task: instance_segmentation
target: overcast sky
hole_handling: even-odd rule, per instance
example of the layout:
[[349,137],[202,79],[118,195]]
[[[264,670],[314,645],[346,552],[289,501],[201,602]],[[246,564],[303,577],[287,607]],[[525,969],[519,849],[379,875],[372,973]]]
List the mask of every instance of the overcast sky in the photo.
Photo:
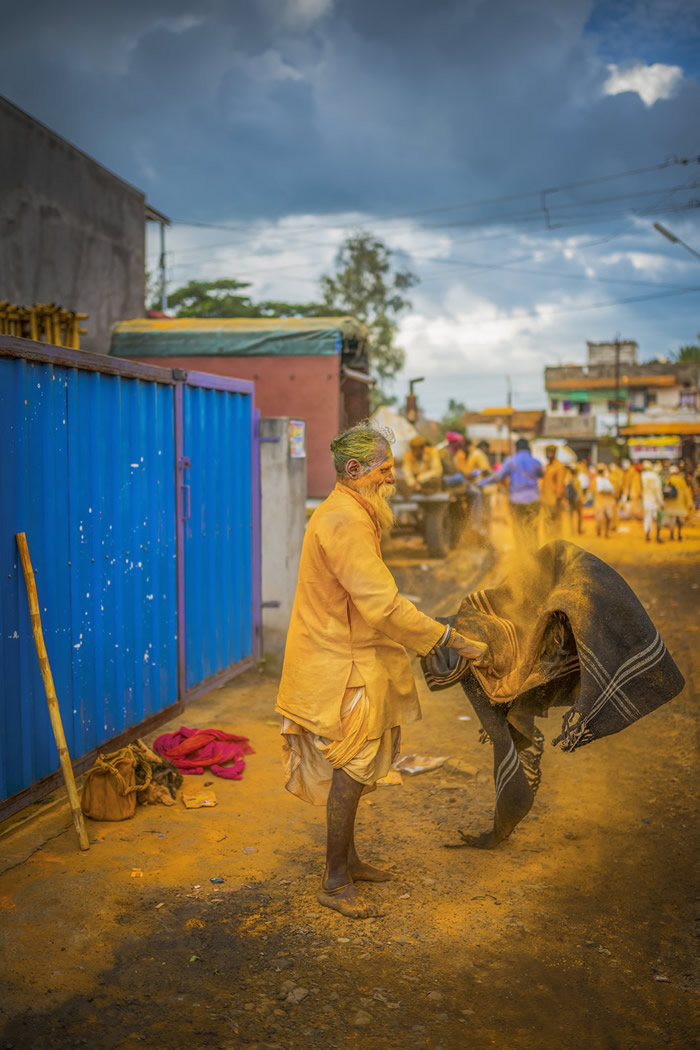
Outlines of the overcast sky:
[[[542,368],[549,363],[584,360],[586,339],[636,338],[644,360],[696,341],[700,325],[700,260],[660,237],[651,224],[658,220],[700,252],[700,4],[695,0],[429,0],[123,0],[109,7],[84,0],[32,0],[5,17],[0,48],[0,93],[145,192],[151,204],[174,219],[168,234],[169,280],[174,287],[193,277],[250,279],[254,296],[311,301],[340,241],[356,228],[372,231],[396,252],[396,261],[422,278],[399,332],[408,363],[395,389],[403,396],[408,376],[425,375],[420,398],[429,414],[441,415],[450,396],[473,408],[505,403],[507,374],[511,375],[515,407],[543,406]],[[599,182],[592,180],[648,168],[658,169]],[[155,238],[149,238],[151,268],[157,256]]]

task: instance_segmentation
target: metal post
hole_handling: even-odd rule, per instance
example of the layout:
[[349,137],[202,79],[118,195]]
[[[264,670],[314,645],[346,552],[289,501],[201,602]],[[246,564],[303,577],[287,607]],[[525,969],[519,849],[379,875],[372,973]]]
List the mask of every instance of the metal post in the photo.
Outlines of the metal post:
[[620,396],[620,339],[618,333],[615,339],[615,420],[616,442],[619,446],[620,430],[619,412]]
[[175,460],[174,469],[176,520],[176,594],[177,616],[177,666],[178,700],[182,701],[187,690],[186,671],[185,580],[185,499],[184,476],[185,465],[184,446],[184,407],[183,403],[185,382],[177,381],[173,389],[174,403],[174,442]]
[[262,621],[262,562],[261,539],[261,474],[260,451],[260,411],[254,407],[254,394],[251,398],[252,431],[251,438],[251,566],[252,573],[251,584],[252,614],[252,652],[255,660],[260,661],[263,654]]
[[161,301],[161,310],[164,314],[167,310],[167,288],[166,265],[165,242],[165,224],[160,222],[160,256],[159,261],[160,279]]
[[507,414],[507,454],[511,456],[512,450],[512,438],[511,417],[512,413],[510,411],[512,408],[512,390],[511,377],[506,374],[507,386],[507,403],[509,411]]

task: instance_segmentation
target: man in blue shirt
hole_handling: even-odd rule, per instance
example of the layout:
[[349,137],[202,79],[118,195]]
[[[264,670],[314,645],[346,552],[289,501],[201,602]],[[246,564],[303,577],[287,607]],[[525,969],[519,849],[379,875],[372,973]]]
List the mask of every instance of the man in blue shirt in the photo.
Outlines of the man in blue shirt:
[[514,538],[517,545],[521,544],[532,552],[538,547],[538,525],[540,510],[540,491],[539,480],[543,475],[543,468],[541,463],[531,455],[528,441],[524,438],[519,438],[516,442],[514,454],[506,459],[497,471],[476,483],[480,487],[508,480],[508,494]]

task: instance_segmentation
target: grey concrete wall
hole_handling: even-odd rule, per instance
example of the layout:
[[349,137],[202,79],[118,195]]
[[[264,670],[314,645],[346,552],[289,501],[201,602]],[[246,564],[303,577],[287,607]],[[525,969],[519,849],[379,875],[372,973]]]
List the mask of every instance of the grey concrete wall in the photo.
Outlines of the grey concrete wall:
[[116,321],[144,315],[145,229],[145,198],[142,194],[0,96],[0,299],[24,306],[47,302],[89,315],[80,344],[82,349],[108,354],[111,327]]
[[306,458],[290,458],[288,436],[289,418],[263,418],[260,425],[262,437],[279,438],[277,442],[262,442],[260,446],[261,474],[261,495],[262,601],[279,601],[279,607],[262,609],[263,654],[271,671],[281,669],[288,626],[295,593],[299,561],[306,523]]

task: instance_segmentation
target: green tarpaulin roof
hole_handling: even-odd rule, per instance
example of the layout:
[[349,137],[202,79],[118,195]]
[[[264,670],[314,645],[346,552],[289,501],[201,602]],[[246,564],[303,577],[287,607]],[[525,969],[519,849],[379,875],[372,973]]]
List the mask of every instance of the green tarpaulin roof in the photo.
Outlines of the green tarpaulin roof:
[[200,319],[192,318],[131,320],[118,323],[113,327],[110,355],[121,357],[243,356],[338,355],[345,340],[366,343],[367,329],[352,317],[326,317],[321,318],[249,319]]

